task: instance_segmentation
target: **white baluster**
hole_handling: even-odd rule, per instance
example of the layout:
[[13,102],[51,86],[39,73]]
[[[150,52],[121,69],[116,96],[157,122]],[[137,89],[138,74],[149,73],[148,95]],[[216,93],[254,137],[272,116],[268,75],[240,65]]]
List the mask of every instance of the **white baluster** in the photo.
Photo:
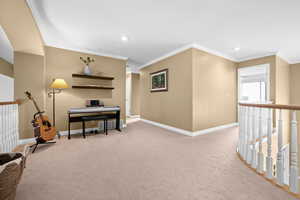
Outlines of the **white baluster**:
[[264,165],[264,155],[262,151],[262,147],[263,133],[262,134],[263,129],[262,114],[262,109],[264,108],[259,108],[259,117],[258,121],[259,125],[258,123],[259,128],[258,133],[259,131],[259,149],[258,156],[257,154],[258,160],[257,169],[259,173],[263,173]]
[[276,170],[277,182],[279,185],[283,185],[284,183],[284,173],[283,168],[284,170],[283,163],[283,154],[282,150],[283,146],[283,129],[282,112],[280,108],[279,112],[278,127],[278,151],[277,155]]
[[289,179],[290,189],[293,193],[297,193],[299,192],[298,185],[298,145],[297,126],[296,111],[293,111],[292,114],[291,129],[290,148],[290,157],[291,155],[290,162],[290,174]]
[[273,167],[272,150],[272,128],[273,130],[272,123],[272,108],[268,109],[267,127],[267,149],[266,166],[266,177],[270,179],[274,178],[273,177]]
[[248,107],[248,111],[247,124],[247,151],[246,160],[248,164],[251,164],[251,160],[252,158],[251,153],[252,153],[251,149],[250,145],[251,147],[251,140],[252,124],[252,108],[250,107]]
[[256,159],[257,161],[256,156],[257,156],[256,145],[257,125],[256,114],[257,108],[253,108],[252,121],[252,128],[253,126],[252,131],[252,157],[251,166],[252,168],[256,168],[257,166]]

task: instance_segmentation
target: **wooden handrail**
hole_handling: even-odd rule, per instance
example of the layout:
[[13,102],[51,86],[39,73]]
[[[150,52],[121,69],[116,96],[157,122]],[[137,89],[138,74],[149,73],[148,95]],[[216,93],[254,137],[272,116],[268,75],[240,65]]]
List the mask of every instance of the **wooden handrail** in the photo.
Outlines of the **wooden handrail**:
[[0,102],[0,105],[4,105],[17,104],[21,104],[21,101],[20,100],[16,100],[14,101],[4,102]]
[[256,107],[263,108],[270,108],[277,109],[292,110],[300,110],[300,106],[296,105],[290,105],[274,104],[259,104],[243,103],[239,103],[240,106]]

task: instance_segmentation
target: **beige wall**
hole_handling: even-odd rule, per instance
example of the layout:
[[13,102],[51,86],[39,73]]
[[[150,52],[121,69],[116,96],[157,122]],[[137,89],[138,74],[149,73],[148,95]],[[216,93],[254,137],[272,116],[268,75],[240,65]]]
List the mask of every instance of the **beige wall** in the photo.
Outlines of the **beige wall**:
[[[276,103],[279,104],[290,104],[290,65],[286,61],[281,58],[277,56],[276,59]],[[290,131],[290,111],[286,110],[283,110],[282,113],[283,124],[284,138],[284,144],[285,144],[289,143]]]
[[[126,71],[125,67],[126,61],[107,57],[91,55],[83,53],[61,49],[50,47],[45,47],[46,55],[46,90],[48,88],[53,78],[64,78],[70,87],[74,84],[90,84],[113,85],[114,90],[79,89],[74,89],[70,88],[65,90],[60,94],[56,95],[56,126],[58,130],[67,130],[67,109],[74,107],[84,107],[87,99],[99,99],[104,101],[105,105],[117,105],[121,106],[121,118],[125,121],[125,85]],[[89,56],[95,59],[95,62],[91,64],[91,68],[94,74],[106,76],[111,76],[115,78],[113,81],[109,81],[72,78],[72,73],[82,73],[83,68],[84,66],[82,62],[79,58]],[[52,120],[52,99],[47,96],[46,101],[47,113]],[[73,124],[72,129],[80,128],[82,124]]]
[[[142,69],[140,74],[141,92],[141,118],[153,121],[167,125],[187,130],[192,131],[192,58],[192,49],[190,49],[173,56],[172,56],[156,63]],[[169,87],[167,92],[150,92],[150,73],[158,71],[163,69],[168,69],[169,76]]]
[[131,73],[131,108],[131,115],[140,115],[140,74]]
[[24,138],[33,137],[33,130],[31,125],[31,121],[33,118],[33,113],[37,112],[33,105],[31,101],[27,100],[24,93],[26,91],[30,91],[36,100],[41,110],[45,110],[45,79],[44,75],[45,71],[44,62],[44,57],[42,56],[31,54],[19,52],[14,52],[14,71],[15,85],[14,83],[15,89],[15,98],[24,100],[20,106],[19,113],[19,121],[20,125],[19,128],[20,134],[20,138]]
[[5,60],[1,58],[0,59],[0,74],[7,75],[5,76],[13,77],[14,75],[13,69],[13,65]]
[[[195,49],[189,49],[185,51],[165,59],[142,69],[141,72],[141,117],[145,119],[168,125],[190,131],[196,131],[222,125],[236,122],[236,63],[217,56]],[[166,68],[169,70],[169,90],[166,92],[150,92],[150,73]]]
[[[290,66],[290,100],[291,104],[298,105],[300,105],[300,71],[300,63],[298,64],[294,64]],[[300,117],[298,118],[299,120],[300,118]]]
[[40,55],[44,55],[43,42],[40,32],[32,15],[31,11],[28,6],[26,0],[1,0],[0,13],[0,23],[5,32],[13,47],[14,51],[30,53]]
[[279,104],[289,104],[290,102],[290,65],[286,61],[281,58],[277,56],[276,59],[276,103]]
[[193,76],[193,131],[195,131],[209,128],[236,122],[236,108],[237,103],[236,99],[237,95],[236,88],[236,63],[226,59],[195,49],[193,49],[193,68],[192,72]]

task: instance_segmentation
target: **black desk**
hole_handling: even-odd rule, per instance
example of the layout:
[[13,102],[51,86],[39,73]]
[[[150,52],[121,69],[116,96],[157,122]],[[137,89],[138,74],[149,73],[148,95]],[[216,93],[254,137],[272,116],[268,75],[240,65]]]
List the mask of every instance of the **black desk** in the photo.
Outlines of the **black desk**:
[[114,106],[112,107],[95,107],[77,108],[73,108],[69,109],[68,114],[68,139],[71,139],[70,128],[71,123],[78,122],[82,122],[84,117],[95,115],[100,116],[98,115],[103,115],[105,118],[110,119],[115,119],[116,121],[116,129],[119,131],[121,131],[120,126],[120,107],[118,106]]

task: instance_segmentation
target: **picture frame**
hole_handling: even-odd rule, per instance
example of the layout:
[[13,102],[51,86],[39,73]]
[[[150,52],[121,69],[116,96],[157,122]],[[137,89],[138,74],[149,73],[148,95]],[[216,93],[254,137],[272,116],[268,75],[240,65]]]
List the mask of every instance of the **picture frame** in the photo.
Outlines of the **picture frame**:
[[150,91],[153,92],[164,92],[168,91],[168,69],[165,69],[151,73],[150,74],[150,84],[151,88]]

